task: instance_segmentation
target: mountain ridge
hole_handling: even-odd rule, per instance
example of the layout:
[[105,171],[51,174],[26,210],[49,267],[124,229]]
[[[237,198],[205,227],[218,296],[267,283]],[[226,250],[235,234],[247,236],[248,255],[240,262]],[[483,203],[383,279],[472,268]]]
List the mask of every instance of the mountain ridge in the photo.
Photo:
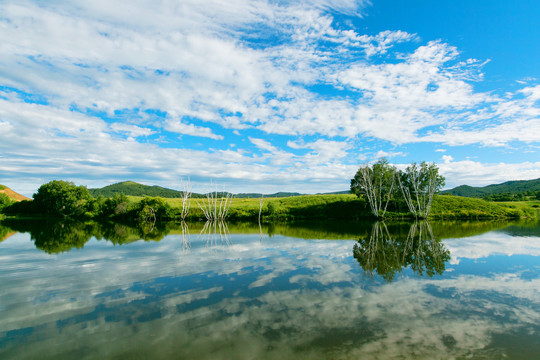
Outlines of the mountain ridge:
[[[99,188],[94,188],[88,189],[91,195],[94,197],[102,196],[107,197],[111,197],[117,194],[123,193],[129,196],[146,196],[170,198],[178,198],[182,197],[182,191],[172,189],[154,185],[153,186],[141,184],[133,181],[124,181],[122,182],[116,183]],[[295,196],[308,195],[303,193],[293,192],[277,192],[272,194],[252,193],[242,193],[234,194],[234,197],[239,198],[260,198],[261,196],[270,198],[291,197]],[[199,198],[206,197],[206,194],[193,193],[192,198]],[[346,191],[323,193],[324,194],[341,194],[350,193],[347,189]]]
[[507,193],[518,194],[520,193],[540,191],[540,178],[536,179],[528,180],[514,180],[508,181],[498,184],[492,184],[481,187],[475,187],[467,185],[461,185],[452,189],[441,191],[441,194],[453,195],[467,197],[484,197],[492,195],[503,194]]

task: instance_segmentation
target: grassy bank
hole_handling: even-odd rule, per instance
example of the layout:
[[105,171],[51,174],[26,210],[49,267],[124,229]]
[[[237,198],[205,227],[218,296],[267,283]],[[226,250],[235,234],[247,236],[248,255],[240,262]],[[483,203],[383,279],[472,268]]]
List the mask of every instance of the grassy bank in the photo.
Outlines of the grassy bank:
[[[283,198],[264,198],[261,216],[264,221],[283,220],[287,221],[316,219],[333,220],[354,220],[369,219],[373,217],[365,200],[349,194],[341,194],[339,195],[308,195]],[[438,220],[471,219],[537,218],[540,214],[540,201],[512,202],[507,203],[491,202],[480,199],[446,195],[435,195],[429,219]],[[229,214],[229,220],[258,220],[259,213],[260,199],[254,198],[232,199]],[[387,218],[392,219],[408,219],[412,217],[405,208],[400,208],[394,205],[389,207]],[[192,199],[189,220],[196,220],[204,218],[203,212],[200,208],[203,199]],[[181,208],[181,199],[163,199],[173,208]],[[141,197],[128,197],[134,202],[141,201]]]
[[435,196],[430,217],[436,219],[465,219],[510,218],[537,218],[540,214],[540,209],[536,207],[539,201],[509,202],[507,203],[486,201],[481,199],[447,195]]
[[[126,222],[179,220],[182,206],[182,199],[115,196],[114,198],[87,199],[75,202],[69,215],[60,213],[49,213],[41,207],[35,205],[36,201],[24,201],[16,203],[4,209],[4,214],[17,217],[50,217],[67,218],[83,220],[87,219],[116,220]],[[329,195],[309,195],[281,198],[264,198],[260,217],[263,222],[320,220],[345,221],[373,220],[374,218],[365,200],[349,194],[333,194]],[[513,202],[507,203],[491,202],[480,199],[446,195],[435,195],[429,219],[434,220],[464,220],[538,218],[540,214],[540,201]],[[260,198],[233,198],[228,213],[227,219],[233,221],[255,221],[259,220]],[[385,218],[395,220],[407,220],[413,218],[404,204],[390,203]],[[205,199],[191,199],[191,208],[186,220],[193,221],[207,220],[202,210]],[[225,205],[218,199],[217,208]]]

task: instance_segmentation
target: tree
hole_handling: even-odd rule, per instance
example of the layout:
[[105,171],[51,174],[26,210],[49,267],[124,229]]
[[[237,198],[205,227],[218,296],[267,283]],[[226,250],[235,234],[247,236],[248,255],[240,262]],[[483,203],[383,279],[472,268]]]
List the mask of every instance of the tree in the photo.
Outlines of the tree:
[[162,198],[152,197],[145,197],[137,204],[136,213],[139,221],[144,222],[150,222],[155,223],[156,220],[168,219],[171,218],[171,208],[169,204]]
[[125,215],[128,213],[130,202],[128,198],[125,194],[121,193],[117,193],[111,198],[104,199],[101,205],[100,210],[100,215],[106,217],[120,217]]
[[434,194],[439,191],[445,185],[445,178],[439,174],[439,168],[433,163],[422,162],[419,167],[415,162],[408,166],[404,172],[400,171],[397,177],[400,189],[409,209],[414,216],[418,218],[426,218],[429,214]]
[[59,180],[54,180],[43,185],[38,189],[37,193],[33,195],[33,203],[35,208],[39,213],[51,216],[75,216],[84,214],[86,204],[92,197],[85,186],[77,186],[70,182]]
[[395,167],[391,166],[387,160],[383,158],[371,166],[367,165],[360,167],[355,176],[351,181],[351,192],[357,195],[358,197],[365,196],[370,206],[373,215],[377,217],[384,217],[387,207],[395,188],[395,177],[396,171]]
[[3,193],[0,193],[0,211],[6,207],[7,207],[15,203],[15,200],[12,199],[7,195]]

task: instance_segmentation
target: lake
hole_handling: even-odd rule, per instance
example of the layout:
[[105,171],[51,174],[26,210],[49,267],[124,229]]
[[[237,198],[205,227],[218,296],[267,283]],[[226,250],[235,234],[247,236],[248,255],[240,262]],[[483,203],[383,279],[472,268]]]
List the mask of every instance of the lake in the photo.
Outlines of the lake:
[[540,357],[540,224],[528,222],[515,223],[495,222],[262,224],[235,224],[219,223],[171,224],[159,229],[150,225],[133,228],[119,224],[22,222],[11,222],[0,227],[0,320],[0,359],[173,359],[385,359],[414,358],[531,359]]

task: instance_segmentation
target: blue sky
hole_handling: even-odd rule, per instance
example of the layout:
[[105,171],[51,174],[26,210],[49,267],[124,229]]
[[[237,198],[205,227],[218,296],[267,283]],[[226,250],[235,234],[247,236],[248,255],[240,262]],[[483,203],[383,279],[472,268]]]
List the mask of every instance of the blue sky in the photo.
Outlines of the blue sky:
[[540,178],[540,26],[540,4],[536,1],[360,1],[348,0],[276,1],[258,0],[204,1],[72,1],[55,0],[49,1],[0,1],[0,182],[28,196],[49,179],[63,179],[96,188],[126,179],[180,189],[189,177],[194,191],[209,191],[211,181],[233,192],[296,191],[310,193],[345,190],[359,165],[385,157],[398,167],[425,160],[437,163],[447,180],[447,188],[463,184],[480,186],[516,179]]

